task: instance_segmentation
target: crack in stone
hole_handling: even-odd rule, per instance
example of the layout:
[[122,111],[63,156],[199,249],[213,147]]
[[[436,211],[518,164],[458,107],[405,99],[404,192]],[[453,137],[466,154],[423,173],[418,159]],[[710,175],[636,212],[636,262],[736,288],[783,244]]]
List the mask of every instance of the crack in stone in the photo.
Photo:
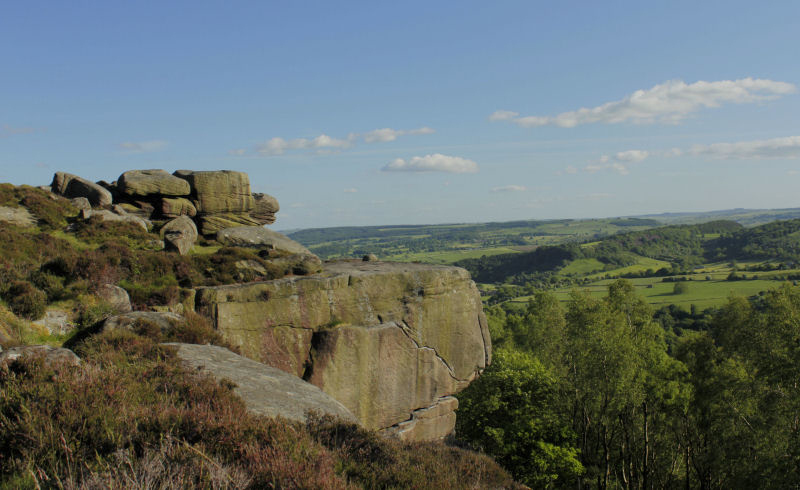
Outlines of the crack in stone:
[[464,382],[469,380],[458,378],[455,374],[454,370],[449,364],[438,352],[435,348],[427,346],[422,346],[410,335],[409,331],[411,330],[407,323],[404,320],[402,325],[395,323],[395,324],[414,344],[417,349],[422,350],[429,350],[433,352],[435,356],[447,369],[450,376],[455,380],[459,382]]

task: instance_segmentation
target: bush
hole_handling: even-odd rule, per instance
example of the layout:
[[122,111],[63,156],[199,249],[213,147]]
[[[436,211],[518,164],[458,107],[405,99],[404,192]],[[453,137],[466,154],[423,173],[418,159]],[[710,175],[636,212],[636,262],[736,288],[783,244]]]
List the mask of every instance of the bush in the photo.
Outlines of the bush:
[[679,295],[687,293],[689,289],[689,286],[687,282],[683,281],[679,282],[675,282],[673,289],[673,294],[675,295]]
[[44,315],[47,303],[47,295],[28,281],[15,281],[10,286],[4,296],[11,310],[17,316],[31,320],[38,320]]

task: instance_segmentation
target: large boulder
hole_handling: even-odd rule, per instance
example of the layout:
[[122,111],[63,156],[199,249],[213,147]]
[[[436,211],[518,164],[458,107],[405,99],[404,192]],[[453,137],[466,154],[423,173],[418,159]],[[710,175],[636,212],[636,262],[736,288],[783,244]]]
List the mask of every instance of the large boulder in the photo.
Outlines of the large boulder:
[[254,208],[250,211],[250,216],[261,225],[273,224],[276,219],[275,215],[280,209],[277,199],[268,194],[260,193],[253,193],[254,203]]
[[84,197],[88,199],[92,206],[110,206],[113,200],[111,192],[99,185],[75,175],[58,171],[54,176],[51,186],[52,192],[68,198]]
[[191,189],[189,183],[185,180],[172,175],[164,170],[156,169],[149,170],[134,170],[123,173],[119,178],[117,182],[117,188],[120,193],[130,197],[141,197],[157,195],[164,196],[186,196],[190,194]]
[[[479,294],[468,273],[459,267],[359,261],[326,263],[321,274],[245,284],[201,288],[197,289],[196,308],[211,318],[216,328],[246,356],[303,377],[342,403],[368,428],[385,429],[408,421],[402,430],[406,438],[433,439],[446,436],[454,427],[453,403],[442,404],[419,424],[420,410],[435,407],[442,399],[464,389],[491,360],[491,344]],[[408,430],[411,421],[421,429]]]
[[21,358],[34,357],[42,358],[45,364],[52,367],[61,366],[76,366],[80,364],[80,358],[72,351],[65,348],[57,348],[46,345],[29,345],[15,347],[0,352],[0,366],[7,365]]
[[239,226],[220,230],[216,235],[216,240],[227,246],[231,246],[272,249],[287,252],[293,254],[300,254],[313,255],[307,248],[295,241],[282,234],[266,228],[258,226]]
[[198,237],[198,232],[195,224],[188,216],[181,216],[170,221],[163,226],[160,231],[160,235],[164,239],[166,251],[176,251],[181,255],[186,255],[191,249]]
[[249,178],[246,173],[227,170],[215,171],[197,171],[179,170],[173,174],[187,181],[191,188],[191,194],[198,213],[202,215],[206,214],[227,213],[245,213],[254,208],[254,199],[251,193]]
[[132,311],[132,308],[128,292],[124,289],[118,286],[111,284],[104,284],[97,289],[97,294],[100,298],[109,303],[116,312],[120,313],[124,313]]
[[165,345],[174,347],[179,358],[192,369],[201,370],[218,379],[224,379],[235,383],[234,392],[243,399],[248,410],[254,414],[272,417],[280,416],[290,420],[305,422],[308,413],[312,411],[335,416],[350,422],[356,422],[356,417],[339,402],[315,386],[285,372],[236,354],[222,347],[217,346],[174,343],[166,343]]

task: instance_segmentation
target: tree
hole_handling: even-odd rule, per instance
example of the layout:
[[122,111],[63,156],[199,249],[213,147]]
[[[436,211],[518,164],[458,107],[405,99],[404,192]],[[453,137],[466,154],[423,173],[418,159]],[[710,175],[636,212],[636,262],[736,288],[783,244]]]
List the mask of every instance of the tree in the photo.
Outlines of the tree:
[[679,282],[674,283],[673,290],[673,294],[675,295],[679,295],[687,293],[689,289],[689,286],[687,282],[683,281],[679,281]]
[[491,366],[458,397],[460,406],[456,430],[458,437],[475,445],[491,455],[520,481],[535,488],[543,488],[556,482],[562,485],[574,480],[583,470],[573,443],[574,435],[560,403],[558,380],[534,357],[524,352],[499,350],[495,355]]

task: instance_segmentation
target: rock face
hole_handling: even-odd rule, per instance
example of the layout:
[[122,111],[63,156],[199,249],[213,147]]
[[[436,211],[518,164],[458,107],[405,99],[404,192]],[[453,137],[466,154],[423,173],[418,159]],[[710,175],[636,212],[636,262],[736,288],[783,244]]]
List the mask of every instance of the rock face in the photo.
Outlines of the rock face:
[[163,170],[154,169],[152,170],[134,170],[123,173],[119,178],[117,182],[117,188],[120,193],[133,197],[142,197],[154,195],[171,196],[188,196],[191,190],[189,183],[185,180],[174,176]]
[[226,228],[216,233],[216,240],[225,245],[231,246],[261,248],[273,249],[294,254],[300,254],[313,255],[307,248],[280,233],[262,227],[244,226]]
[[179,314],[167,312],[155,312],[134,311],[109,317],[101,322],[95,333],[116,329],[133,330],[137,321],[141,321],[160,329],[162,333],[168,333],[178,325],[184,324],[187,320]]
[[197,213],[195,206],[188,199],[182,198],[168,198],[166,197],[161,199],[161,204],[160,208],[162,216],[169,218],[175,218],[181,216],[187,216],[194,217]]
[[442,401],[467,386],[490,361],[491,349],[488,331],[478,291],[465,270],[453,267],[375,262],[349,261],[325,264],[322,274],[304,277],[289,277],[273,281],[197,289],[196,307],[212,319],[217,329],[230,341],[240,346],[245,355],[304,378],[341,402],[369,429],[386,429],[397,426],[387,432],[408,439],[436,439],[449,434],[454,426],[454,403]]
[[340,403],[315,386],[280,370],[238,355],[224,348],[216,346],[173,343],[163,344],[175,347],[178,356],[193,369],[201,369],[218,379],[225,379],[236,384],[235,392],[242,398],[250,412],[271,417],[279,416],[296,421],[305,422],[308,411],[314,411],[339,417],[347,421],[355,422],[356,418]]
[[51,186],[52,192],[62,195],[68,198],[84,197],[88,199],[92,206],[110,206],[113,200],[111,192],[99,185],[87,180],[72,174],[61,172],[57,172],[54,176]]
[[123,214],[106,210],[100,210],[82,209],[80,215],[82,219],[88,219],[95,217],[104,221],[115,221],[131,223],[143,229],[143,231],[148,231],[149,227],[152,224],[147,220],[132,214]]

